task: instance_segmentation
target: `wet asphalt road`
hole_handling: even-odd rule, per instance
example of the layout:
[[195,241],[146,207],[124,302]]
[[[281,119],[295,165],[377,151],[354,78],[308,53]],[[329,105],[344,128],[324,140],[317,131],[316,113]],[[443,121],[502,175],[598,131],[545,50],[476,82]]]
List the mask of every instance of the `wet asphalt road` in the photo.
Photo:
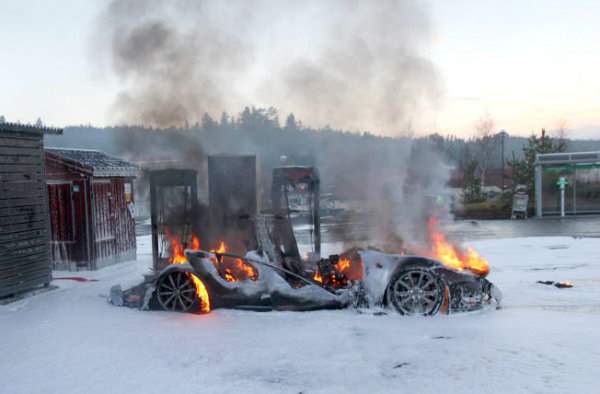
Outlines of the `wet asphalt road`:
[[[452,239],[465,240],[499,239],[503,238],[553,236],[590,237],[600,238],[600,216],[583,216],[577,217],[556,218],[556,217],[539,219],[533,218],[525,220],[460,220],[444,222],[442,225],[447,236]],[[343,241],[339,234],[343,233],[346,241],[369,239],[369,229],[365,224],[356,222],[328,222],[322,226],[322,242],[330,242]],[[299,243],[310,243],[310,234],[306,230],[296,233]],[[337,231],[341,228],[352,229],[351,231]]]
[[[458,239],[469,240],[492,239],[521,237],[542,236],[557,236],[590,237],[600,238],[600,216],[582,216],[578,217],[555,218],[557,217],[539,219],[533,218],[525,220],[459,220],[443,223],[445,231],[449,237]],[[363,240],[368,239],[369,228],[364,224],[357,222],[344,222],[328,221],[322,225],[322,242],[331,242],[342,241],[339,234],[343,233],[352,240]],[[299,243],[310,243],[310,234],[305,225],[295,233]],[[137,226],[136,231],[139,235],[150,234],[150,226],[145,223]],[[342,227],[346,231],[337,231]],[[347,232],[349,228],[353,230]]]
[[460,238],[473,240],[480,239],[512,238],[517,237],[544,236],[600,237],[600,216],[584,216],[580,217],[550,218],[519,220],[460,220],[444,224],[447,233]]

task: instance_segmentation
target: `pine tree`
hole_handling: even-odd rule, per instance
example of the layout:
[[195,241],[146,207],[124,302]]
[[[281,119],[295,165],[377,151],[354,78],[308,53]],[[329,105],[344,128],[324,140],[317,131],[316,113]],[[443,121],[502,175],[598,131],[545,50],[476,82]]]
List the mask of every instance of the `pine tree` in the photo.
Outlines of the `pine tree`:
[[216,129],[218,125],[216,121],[212,119],[212,117],[207,113],[205,113],[202,118],[202,128],[205,130],[212,130]]
[[463,199],[465,203],[473,202],[477,202],[482,200],[481,186],[481,179],[476,175],[478,170],[479,164],[477,160],[471,160],[467,165],[464,176]]
[[530,201],[534,201],[535,194],[534,185],[534,166],[537,154],[564,152],[567,148],[565,140],[561,137],[558,141],[554,141],[551,137],[546,134],[546,130],[542,128],[540,138],[533,133],[528,139],[528,143],[523,148],[523,159],[519,160],[515,159],[513,154],[513,159],[507,163],[512,168],[513,174],[513,185],[522,184],[527,185],[529,192],[531,196]]
[[228,114],[226,113],[228,112],[222,112],[220,122],[220,127],[223,128],[227,128],[229,127],[230,119]]
[[299,128],[294,115],[291,113],[286,117],[285,129],[289,131],[297,130]]

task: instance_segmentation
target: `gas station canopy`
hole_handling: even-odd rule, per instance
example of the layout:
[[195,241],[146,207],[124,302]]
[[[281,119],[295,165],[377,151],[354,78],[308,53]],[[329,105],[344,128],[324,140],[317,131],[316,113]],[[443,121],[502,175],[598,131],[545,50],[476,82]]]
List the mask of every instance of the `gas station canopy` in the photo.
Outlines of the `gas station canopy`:
[[600,213],[600,152],[573,152],[569,153],[560,153],[540,154],[536,155],[535,173],[536,216],[561,215],[561,194],[564,194],[564,213],[568,215]]

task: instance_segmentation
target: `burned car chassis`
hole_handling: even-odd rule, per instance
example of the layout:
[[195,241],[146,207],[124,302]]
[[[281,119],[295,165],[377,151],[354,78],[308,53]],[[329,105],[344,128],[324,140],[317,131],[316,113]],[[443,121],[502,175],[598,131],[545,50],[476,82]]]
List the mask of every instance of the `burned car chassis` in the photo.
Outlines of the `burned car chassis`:
[[[361,281],[348,281],[346,287],[336,289],[323,287],[323,285],[305,277],[298,277],[303,285],[291,285],[282,274],[299,276],[270,262],[266,256],[252,251],[241,259],[256,269],[257,279],[231,282],[221,276],[215,265],[216,260],[234,256],[211,252],[187,250],[186,254],[189,263],[168,266],[152,281],[143,286],[130,290],[119,296],[126,305],[132,294],[143,292],[145,297],[132,297],[136,300],[144,298],[143,308],[187,312],[200,312],[220,308],[241,309],[257,311],[285,310],[290,311],[307,311],[323,309],[362,308],[386,308],[404,315],[433,315],[439,313],[452,313],[478,310],[488,305],[500,305],[500,293],[487,279],[468,273],[455,271],[434,260],[416,256],[402,256],[370,250],[354,252],[360,259],[364,275]],[[199,293],[194,277],[203,284],[206,300]]]

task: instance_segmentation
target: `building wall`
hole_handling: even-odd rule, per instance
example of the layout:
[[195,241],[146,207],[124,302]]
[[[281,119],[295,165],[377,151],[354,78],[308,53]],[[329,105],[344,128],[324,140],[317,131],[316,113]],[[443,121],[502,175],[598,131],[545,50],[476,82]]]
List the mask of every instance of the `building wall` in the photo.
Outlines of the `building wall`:
[[94,258],[94,269],[122,261],[135,259],[136,244],[135,231],[135,222],[128,208],[128,202],[125,195],[125,183],[132,181],[119,177],[112,178],[92,179],[92,203],[94,215],[92,229],[93,239],[92,251]]
[[88,227],[91,210],[89,206],[89,181],[82,173],[74,171],[64,164],[46,160],[47,185],[50,219],[50,249],[53,268],[61,270],[74,270],[80,268],[88,268],[90,257],[88,245],[89,232]]
[[6,131],[0,125],[0,297],[28,290],[50,282],[51,278],[51,270],[49,258],[49,227],[42,133]]
[[89,216],[89,211],[87,197],[89,193],[87,189],[87,181],[83,179],[69,181],[63,180],[49,180],[47,186],[49,199],[51,260],[55,269],[62,269],[66,270],[80,268],[85,268],[88,264],[90,254],[87,246],[88,232],[87,224]]
[[80,269],[97,269],[126,260],[135,259],[136,255],[135,221],[128,208],[128,204],[133,202],[132,192],[128,202],[125,191],[125,183],[132,183],[131,179],[120,177],[93,177],[82,173],[75,168],[52,160],[48,160],[48,191],[50,204],[52,261],[55,269],[75,270]]

